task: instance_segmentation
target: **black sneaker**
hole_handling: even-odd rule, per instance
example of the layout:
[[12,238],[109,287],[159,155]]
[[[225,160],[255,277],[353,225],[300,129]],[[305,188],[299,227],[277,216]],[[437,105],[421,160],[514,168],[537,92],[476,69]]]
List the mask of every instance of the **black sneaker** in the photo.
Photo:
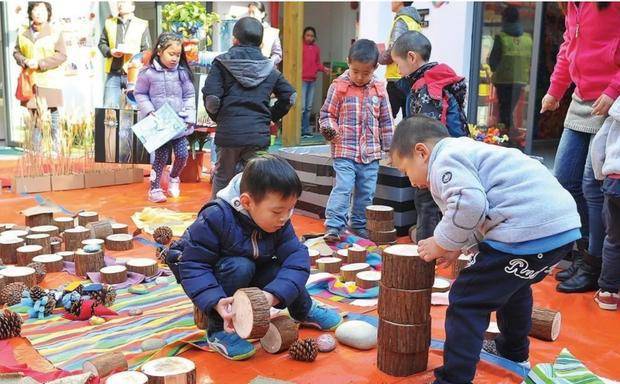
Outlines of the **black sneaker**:
[[[499,352],[497,348],[497,346],[495,340],[483,340],[483,351],[496,356],[503,357]],[[518,362],[514,362],[526,369],[531,369],[531,365],[528,359],[527,361]]]
[[336,228],[332,227],[327,227],[326,233],[323,237],[323,239],[327,242],[336,242],[340,241],[340,230]]

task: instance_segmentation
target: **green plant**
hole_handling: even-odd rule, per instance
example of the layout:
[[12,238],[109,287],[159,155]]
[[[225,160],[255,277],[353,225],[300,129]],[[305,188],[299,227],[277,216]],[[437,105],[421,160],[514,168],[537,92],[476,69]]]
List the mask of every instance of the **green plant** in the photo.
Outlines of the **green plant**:
[[211,45],[211,40],[210,36],[213,25],[220,21],[219,15],[213,12],[209,13],[201,3],[197,2],[189,2],[181,3],[174,2],[164,6],[162,10],[162,27],[164,31],[170,31],[182,34],[184,38],[189,39],[194,37],[200,28],[204,29],[206,33],[207,45]]
[[194,160],[196,157],[196,146],[198,143],[198,152],[202,152],[205,145],[210,140],[208,132],[199,131],[195,131],[187,137],[192,157]]

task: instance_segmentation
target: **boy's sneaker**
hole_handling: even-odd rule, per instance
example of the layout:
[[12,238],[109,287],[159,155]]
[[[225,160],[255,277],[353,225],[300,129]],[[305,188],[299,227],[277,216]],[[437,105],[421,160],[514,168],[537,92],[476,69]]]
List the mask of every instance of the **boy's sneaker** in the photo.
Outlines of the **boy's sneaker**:
[[355,235],[361,238],[365,239],[369,239],[369,233],[367,229],[365,228],[350,228],[350,231]]
[[336,228],[332,227],[327,227],[327,229],[323,238],[326,242],[339,242],[340,240],[340,230]]
[[148,196],[148,200],[155,203],[159,203],[166,202],[166,197],[162,189],[160,188],[155,188],[157,189],[153,189],[149,190]]
[[256,349],[254,348],[253,344],[241,338],[235,333],[227,333],[224,331],[219,331],[207,336],[208,345],[212,349],[228,359],[237,361],[248,359],[256,353]]
[[[490,354],[504,358],[499,352],[497,348],[495,340],[483,340],[483,351],[484,351]],[[529,370],[531,367],[529,360],[525,360],[527,361],[518,362],[514,362],[516,363],[522,367]]]
[[317,328],[324,331],[330,331],[334,330],[341,324],[343,320],[339,313],[332,309],[321,306],[317,302],[313,300],[312,306],[305,321],[301,323],[302,325]]
[[177,178],[171,178],[169,179],[168,190],[168,195],[174,198],[176,198],[180,196],[180,177],[175,177]]
[[620,294],[606,291],[602,290],[598,290],[594,298],[600,308],[605,310],[616,311],[620,300]]

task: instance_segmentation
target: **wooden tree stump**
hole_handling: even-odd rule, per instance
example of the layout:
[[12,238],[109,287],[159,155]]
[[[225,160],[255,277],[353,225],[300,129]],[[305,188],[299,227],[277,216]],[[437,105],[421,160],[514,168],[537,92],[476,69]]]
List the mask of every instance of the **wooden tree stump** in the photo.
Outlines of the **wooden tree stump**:
[[396,228],[388,231],[369,231],[369,239],[379,245],[391,244],[396,242],[397,236]]
[[380,318],[378,330],[378,343],[382,344],[384,347],[393,352],[405,354],[410,354],[428,351],[431,339],[431,323],[430,319],[425,323],[409,325],[391,322]]
[[22,211],[22,213],[25,217],[25,225],[29,227],[44,225],[48,225],[52,224],[53,214],[54,209],[39,206],[35,206]]
[[310,265],[316,265],[316,261],[320,256],[320,254],[318,250],[313,249],[309,249],[308,251],[309,253]]
[[128,368],[128,364],[123,354],[119,352],[109,352],[91,359],[83,363],[82,371],[86,372],[90,372],[99,377],[102,378],[116,372],[126,371]]
[[105,240],[97,238],[92,238],[88,239],[82,240],[81,245],[83,247],[90,245],[93,245],[98,246],[102,249],[104,249],[105,245]]
[[393,220],[386,220],[382,221],[376,220],[368,220],[367,223],[367,228],[369,231],[382,232],[394,230],[394,224]]
[[99,217],[97,212],[89,211],[84,211],[79,213],[77,217],[78,219],[78,224],[85,227],[88,223],[95,222],[99,220]]
[[43,247],[39,245],[24,245],[16,250],[17,259],[16,257],[16,264],[19,266],[25,266],[32,262],[33,257],[37,256],[44,253],[43,251]]
[[[0,293],[5,288],[6,284],[6,280],[3,275],[0,274]],[[0,300],[0,305],[2,305],[2,303]]]
[[128,271],[141,274],[147,277],[153,276],[157,273],[159,269],[156,260],[145,258],[136,258],[134,259],[128,259],[126,264]]
[[239,337],[246,339],[261,338],[266,334],[269,328],[270,310],[270,306],[263,292],[259,288],[251,287],[237,290],[233,296],[232,312],[233,314],[233,325],[235,330]]
[[201,311],[198,307],[194,305],[193,313],[194,315],[194,321],[197,328],[202,330],[206,330],[208,327],[208,318],[207,314]]
[[107,249],[114,251],[125,251],[133,249],[133,237],[129,234],[114,234],[109,236],[105,240],[105,245]]
[[29,229],[20,229],[16,227],[15,228],[10,230],[4,231],[0,237],[5,238],[24,238],[31,233]]
[[105,382],[107,384],[148,384],[148,377],[144,374],[140,372],[134,371],[124,371],[122,372],[116,373],[109,376]]
[[342,259],[337,257],[323,257],[316,260],[319,271],[324,272],[335,274],[339,273],[342,263]]
[[62,239],[58,238],[55,238],[58,240],[51,239],[50,244],[51,253],[54,254],[55,254],[62,251]]
[[561,327],[561,314],[560,312],[549,309],[534,307],[532,311],[532,326],[529,335],[536,338],[547,341],[555,341],[559,335]]
[[0,275],[4,277],[5,283],[7,285],[17,282],[21,282],[29,288],[33,287],[36,283],[35,269],[34,268],[19,266],[10,266],[0,270]]
[[180,357],[165,357],[153,360],[146,363],[142,366],[141,370],[148,378],[148,384],[196,384],[196,371],[195,364],[190,360]]
[[13,228],[15,225],[16,224],[8,223],[3,223],[1,224],[0,225],[0,235],[4,232],[9,230]]
[[269,353],[276,354],[288,350],[291,345],[299,338],[298,329],[298,325],[292,319],[287,316],[280,316],[273,319],[265,336],[261,338],[260,342],[263,349]]
[[467,267],[470,261],[471,261],[471,257],[466,255],[460,255],[457,259],[452,265],[452,279],[456,279],[462,270]]
[[340,267],[340,275],[343,281],[347,282],[348,281],[355,281],[357,273],[370,270],[370,265],[366,263],[354,263],[350,264],[344,265]]
[[63,236],[65,244],[65,251],[74,251],[78,250],[81,246],[82,241],[89,238],[90,234],[90,230],[84,227],[78,226],[79,227],[69,228],[64,231]]
[[402,324],[418,324],[430,321],[431,289],[415,290],[404,290],[393,288],[385,287],[383,283],[386,274],[382,274],[383,279],[380,285],[378,304],[378,314],[381,319],[392,322]]
[[432,288],[434,282],[435,270],[435,262],[426,262],[419,256],[416,245],[410,244],[399,244],[384,248],[382,256],[382,283],[385,287],[411,290],[428,289]]
[[368,221],[389,221],[393,222],[394,218],[394,210],[392,207],[380,205],[371,205],[366,207],[366,217]]
[[113,234],[112,222],[108,220],[99,220],[101,221],[92,222],[88,223],[85,227],[91,230],[90,238],[94,239],[105,239],[109,236]]
[[55,237],[59,236],[59,229],[57,226],[53,225],[43,225],[41,226],[37,226],[30,229],[32,234],[47,234],[51,237]]
[[428,350],[417,353],[410,354],[398,353],[392,351],[391,350],[379,342],[377,350],[377,365],[378,369],[387,374],[392,376],[401,377],[409,376],[419,372],[423,372],[427,369],[428,359]]
[[113,234],[128,234],[128,226],[127,224],[117,223],[112,223],[112,226]]
[[127,267],[120,265],[113,265],[111,266],[104,267],[100,269],[101,281],[106,284],[111,284],[109,285],[124,283],[127,279]]
[[381,272],[377,271],[370,270],[368,271],[364,271],[356,273],[355,281],[357,286],[364,289],[369,289],[378,286],[381,279]]
[[5,264],[16,264],[17,249],[25,245],[25,241],[21,238],[15,237],[4,237],[0,236],[0,260]]
[[73,251],[63,251],[55,253],[59,255],[63,258],[63,261],[70,262],[74,262],[74,258],[75,252]]
[[59,272],[63,271],[64,263],[62,256],[58,255],[50,254],[43,254],[34,257],[32,261],[34,262],[38,262],[44,265],[46,273]]
[[75,252],[74,258],[75,266],[75,272],[76,276],[86,277],[88,272],[99,272],[105,265],[104,259],[104,255],[102,250],[95,252],[89,253],[80,249]]
[[45,233],[38,233],[36,234],[32,234],[25,237],[26,245],[40,245],[42,248],[42,254],[47,254],[51,253],[51,246],[50,235]]
[[366,248],[363,247],[356,244],[346,249],[347,250],[348,260],[348,263],[365,263],[367,259],[367,252]]
[[333,257],[341,259],[342,264],[346,264],[349,262],[348,259],[348,249],[344,248],[346,249],[340,249],[336,250],[333,254],[333,256],[327,256],[329,257]]
[[444,292],[448,292],[450,289],[451,285],[450,281],[444,278],[439,277],[435,277],[434,283],[432,289],[433,293],[437,292],[439,293]]
[[75,226],[75,220],[73,217],[65,216],[60,216],[62,217],[57,217],[53,219],[53,225],[57,226],[61,234],[63,232],[70,228],[74,228]]

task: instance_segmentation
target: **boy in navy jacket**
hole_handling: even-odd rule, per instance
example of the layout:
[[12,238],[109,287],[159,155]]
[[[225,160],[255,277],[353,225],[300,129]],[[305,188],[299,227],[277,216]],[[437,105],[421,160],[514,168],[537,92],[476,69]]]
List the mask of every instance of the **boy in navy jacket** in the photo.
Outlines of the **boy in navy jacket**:
[[171,254],[183,252],[177,263],[180,281],[185,291],[199,309],[208,314],[207,336],[210,347],[231,360],[242,360],[251,357],[255,352],[254,346],[234,333],[231,310],[232,296],[239,288],[256,287],[262,289],[270,305],[279,309],[288,308],[290,315],[303,324],[313,326],[323,330],[333,330],[341,323],[341,317],[335,311],[321,307],[312,301],[305,287],[310,269],[308,250],[297,238],[290,220],[295,204],[302,191],[301,183],[293,168],[283,159],[270,155],[264,155],[255,158],[248,163],[243,173],[234,177],[226,188],[219,192],[216,199],[203,207],[196,220],[171,250]]

